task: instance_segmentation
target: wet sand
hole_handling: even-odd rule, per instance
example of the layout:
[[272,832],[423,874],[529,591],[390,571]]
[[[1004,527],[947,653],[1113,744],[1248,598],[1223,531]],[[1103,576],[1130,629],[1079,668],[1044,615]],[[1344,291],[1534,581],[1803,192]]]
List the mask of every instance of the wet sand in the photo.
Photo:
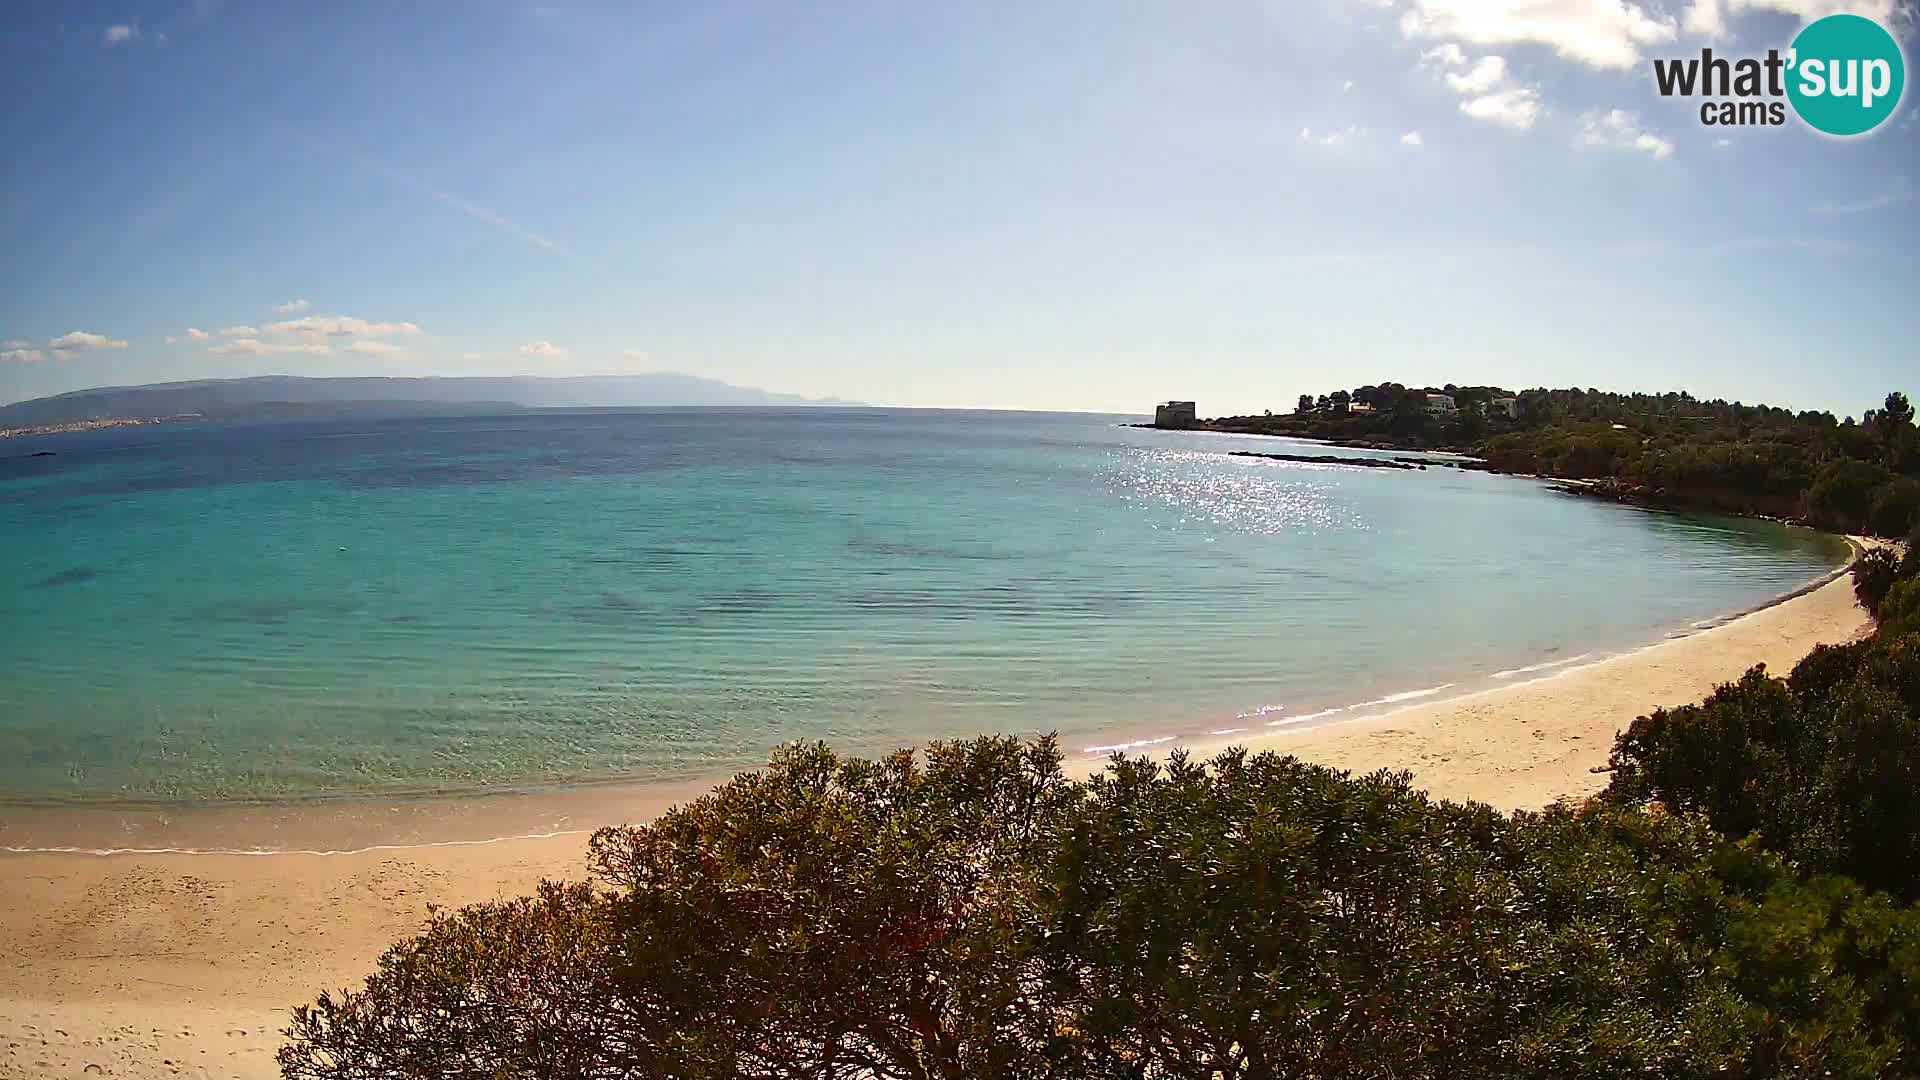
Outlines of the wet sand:
[[[322,854],[0,854],[0,1031],[0,1077],[263,1077],[277,1075],[272,1056],[290,1008],[324,989],[354,985],[386,945],[421,924],[428,904],[453,905],[526,892],[540,879],[583,877],[585,834],[590,825],[643,819],[686,797],[688,787],[591,791],[562,824],[579,827],[545,837]],[[1816,644],[1848,641],[1869,629],[1844,575],[1802,595],[1699,633],[1590,665],[1516,676],[1502,688],[1317,727],[1265,727],[1190,745],[1200,755],[1231,745],[1282,752],[1350,770],[1407,769],[1434,795],[1518,809],[1596,793],[1614,733],[1653,708],[1697,700],[1758,662],[1781,674]]]

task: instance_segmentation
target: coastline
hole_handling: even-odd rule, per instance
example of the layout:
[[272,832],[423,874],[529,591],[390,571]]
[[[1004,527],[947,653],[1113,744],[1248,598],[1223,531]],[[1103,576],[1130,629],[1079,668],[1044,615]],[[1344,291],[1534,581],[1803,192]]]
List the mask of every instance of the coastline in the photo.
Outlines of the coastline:
[[[325,989],[356,985],[385,947],[420,924],[429,904],[450,906],[527,892],[542,878],[583,878],[586,832],[596,825],[645,819],[698,791],[680,784],[594,792],[564,829],[544,836],[364,849],[342,854],[0,853],[0,947],[17,960],[0,973],[0,1074],[11,1076],[273,1076],[273,1051],[289,1010]],[[1160,754],[1178,745],[1203,758],[1230,746],[1289,754],[1347,770],[1405,769],[1436,798],[1483,801],[1505,811],[1596,793],[1614,733],[1652,708],[1695,701],[1757,662],[1782,673],[1816,644],[1848,641],[1869,629],[1844,569],[1718,625],[1587,664],[1515,669],[1496,687],[1303,727],[1298,717],[1232,734],[1141,748]]]

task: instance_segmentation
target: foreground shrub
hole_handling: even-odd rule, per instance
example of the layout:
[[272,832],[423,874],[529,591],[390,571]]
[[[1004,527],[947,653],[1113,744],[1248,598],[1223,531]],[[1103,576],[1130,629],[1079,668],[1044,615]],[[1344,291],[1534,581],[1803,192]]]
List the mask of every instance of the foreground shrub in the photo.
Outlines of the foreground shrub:
[[[1616,741],[1607,798],[1620,803],[1659,802],[1669,809],[1702,813],[1715,828],[1732,837],[1748,836],[1815,873],[1841,873],[1910,901],[1920,897],[1920,637],[1884,625],[1874,638],[1845,646],[1817,648],[1783,681],[1756,667],[1739,682],[1722,686],[1701,704],[1661,710],[1635,721]],[[1888,596],[1882,612],[1891,611],[1915,583],[1902,581]]]
[[798,747],[648,826],[601,831],[592,848],[602,887],[549,885],[532,899],[437,913],[425,934],[392,948],[363,989],[323,997],[296,1017],[280,1061],[288,1077],[1093,1078],[1351,1078],[1898,1075],[1916,1068],[1920,930],[1913,911],[1840,878],[1801,879],[1785,858],[1719,837],[1702,818],[1603,805],[1504,817],[1485,807],[1434,803],[1394,773],[1358,778],[1289,758],[1231,752],[1209,762],[1118,760],[1091,782],[1066,781],[1054,743],[985,739],[870,762]]
[[1920,577],[1907,577],[1894,585],[1888,592],[1880,607],[1879,616],[1882,633],[1907,636],[1920,634]]

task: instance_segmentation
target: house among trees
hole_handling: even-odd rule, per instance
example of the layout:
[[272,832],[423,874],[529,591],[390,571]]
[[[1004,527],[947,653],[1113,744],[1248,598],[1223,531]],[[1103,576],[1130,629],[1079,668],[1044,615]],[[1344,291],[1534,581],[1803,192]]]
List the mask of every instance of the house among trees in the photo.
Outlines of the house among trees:
[[1436,415],[1456,413],[1456,404],[1453,395],[1445,393],[1429,392],[1424,395],[1425,403],[1424,408],[1427,413]]
[[1514,396],[1498,396],[1491,399],[1488,403],[1488,413],[1494,415],[1501,415],[1511,419],[1517,419],[1519,411],[1518,404],[1518,398]]
[[1187,429],[1195,426],[1197,418],[1195,401],[1168,401],[1156,407],[1154,424],[1156,428]]

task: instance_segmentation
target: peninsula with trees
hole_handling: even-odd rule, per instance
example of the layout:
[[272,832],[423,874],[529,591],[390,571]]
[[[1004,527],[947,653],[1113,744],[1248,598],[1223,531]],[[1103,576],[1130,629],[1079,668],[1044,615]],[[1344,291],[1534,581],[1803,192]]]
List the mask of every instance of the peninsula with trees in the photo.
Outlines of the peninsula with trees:
[[1858,417],[1692,397],[1689,393],[1626,394],[1579,388],[1511,391],[1491,386],[1410,387],[1390,382],[1298,398],[1294,412],[1195,419],[1187,429],[1293,437],[1375,450],[1449,450],[1476,456],[1488,471],[1576,480],[1578,493],[1647,505],[1786,519],[1838,533],[1904,537],[1920,522],[1920,443],[1913,406],[1904,392],[1894,392]]

